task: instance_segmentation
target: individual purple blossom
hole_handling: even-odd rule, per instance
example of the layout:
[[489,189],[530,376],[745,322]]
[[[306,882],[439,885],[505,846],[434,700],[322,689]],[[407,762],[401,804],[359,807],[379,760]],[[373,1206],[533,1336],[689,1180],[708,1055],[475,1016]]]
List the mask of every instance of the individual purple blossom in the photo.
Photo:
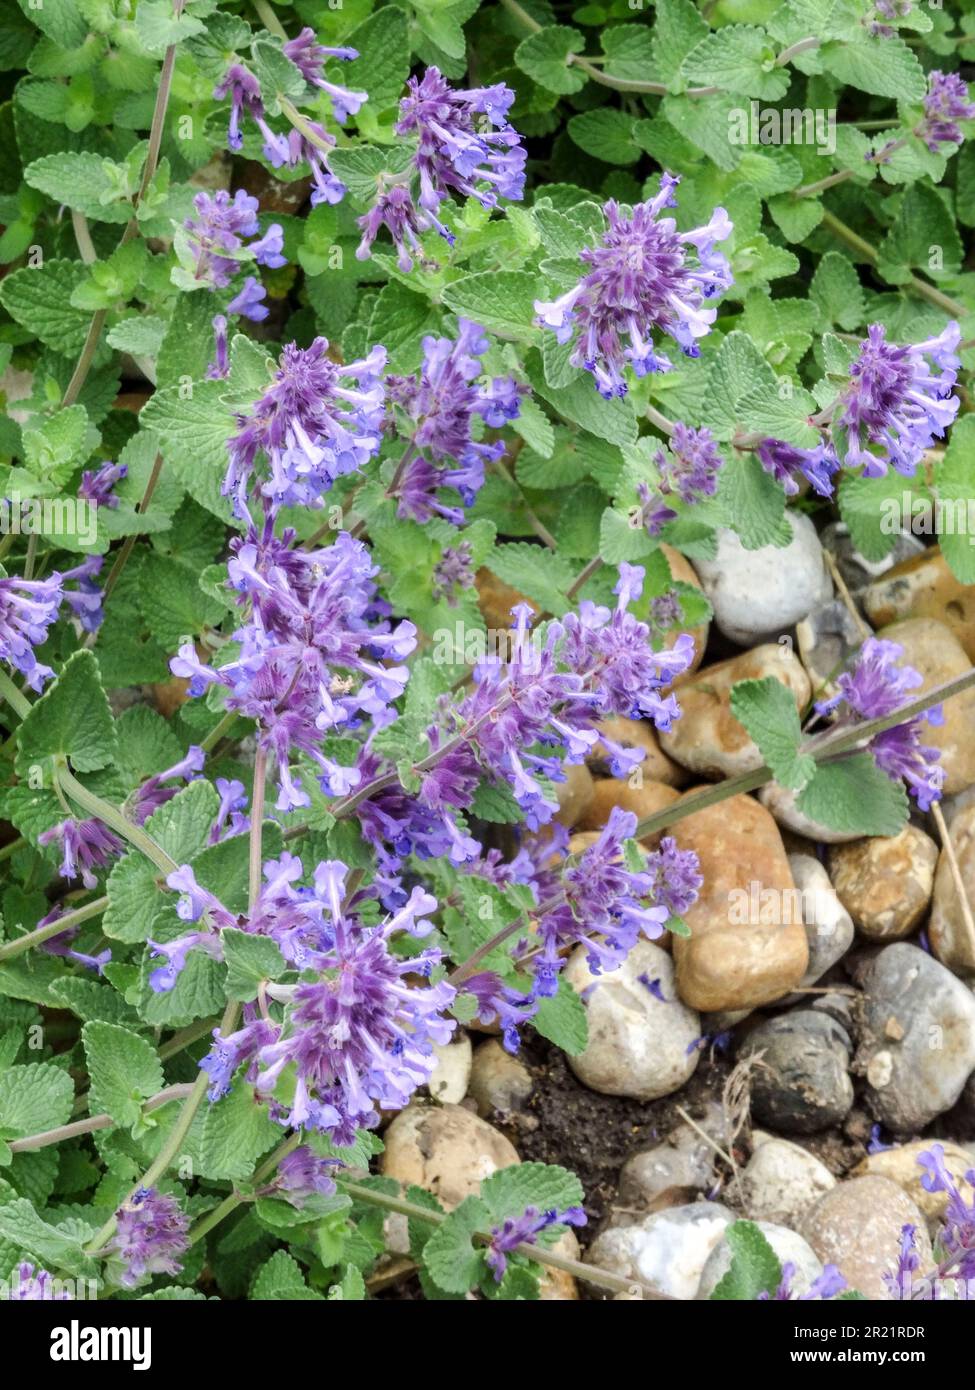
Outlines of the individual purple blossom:
[[659,479],[655,490],[643,481],[638,486],[637,493],[640,504],[641,522],[649,535],[657,536],[665,525],[676,518],[678,514],[669,504],[667,499],[676,495],[686,504],[691,504],[703,497],[713,496],[717,490],[718,476],[723,460],[711,431],[706,428],[695,429],[679,421],[674,424],[668,450],[657,450],[654,457]]
[[95,470],[85,470],[82,475],[82,479],[78,494],[79,498],[99,506],[115,509],[119,504],[119,500],[113,493],[114,486],[128,475],[127,465],[104,462]]
[[38,835],[38,845],[59,844],[63,856],[59,871],[63,878],[72,880],[80,876],[86,889],[94,889],[98,883],[93,870],[103,868],[115,857],[125,850],[121,840],[98,819],[79,821],[70,817]]
[[225,315],[215,315],[212,321],[212,325],[214,336],[214,359],[208,364],[205,375],[207,379],[225,379],[229,372],[228,337],[228,321]]
[[959,145],[963,142],[964,136],[957,121],[975,119],[975,106],[968,98],[968,86],[957,73],[946,74],[939,71],[933,71],[928,74],[929,88],[924,98],[924,117],[914,131],[932,153],[939,153],[941,144]]
[[805,449],[777,439],[767,438],[758,443],[755,452],[764,470],[772,476],[782,487],[787,496],[794,496],[799,492],[800,478],[805,478],[819,495],[828,498],[832,497],[834,488],[833,476],[839,468],[839,462],[830,448],[821,443],[812,449]]
[[164,784],[180,780],[189,781],[203,770],[206,754],[200,746],[191,745],[184,757],[168,768],[149,777],[129,798],[127,813],[136,824],[141,825],[160,807],[175,796],[178,788]]
[[654,638],[661,638],[682,622],[683,615],[679,592],[672,588],[650,599],[648,614],[648,624]]
[[871,1154],[888,1151],[895,1146],[885,1143],[882,1138],[882,1127],[878,1122],[871,1127],[869,1139],[867,1145],[867,1152]]
[[100,555],[90,555],[78,566],[62,572],[60,576],[62,583],[77,582],[77,589],[64,589],[64,599],[84,630],[89,633],[95,633],[100,626],[104,616],[102,608],[103,592],[93,580],[101,571],[105,558]]
[[[542,326],[554,331],[559,343],[575,342],[569,361],[593,374],[598,391],[607,398],[626,394],[625,370],[628,362],[638,377],[672,368],[670,362],[654,348],[653,331],[671,336],[687,356],[699,356],[698,339],[708,334],[718,311],[701,306],[728,288],[732,281],[728,262],[714,247],[730,235],[733,227],[724,208],[717,208],[707,225],[680,233],[673,218],[658,216],[666,208],[677,206],[673,192],[680,180],[664,173],[657,196],[636,206],[628,217],[612,199],[604,206],[608,227],[598,247],[584,249],[579,257],[589,269],[577,285],[553,302],[537,301],[535,308]],[[696,264],[688,257],[696,252]]]
[[200,191],[193,199],[195,213],[184,221],[186,240],[194,259],[193,276],[196,281],[213,289],[227,288],[246,258],[273,269],[287,264],[283,254],[283,232],[279,223],[271,224],[263,236],[259,236],[259,200],[239,188],[232,197],[227,190],[219,189],[214,193]]
[[44,643],[50,627],[56,621],[63,596],[62,576],[55,573],[44,580],[28,580],[16,576],[0,577],[0,660],[7,662],[27,678],[28,685],[35,691],[40,691],[47,680],[53,677],[53,669],[37,661],[33,648]]
[[455,547],[445,547],[440,560],[433,570],[432,596],[436,600],[445,599],[449,607],[455,607],[458,602],[457,591],[474,588],[475,579],[472,563],[472,550],[469,542],[462,541]]
[[874,11],[876,18],[872,18],[867,25],[868,31],[873,37],[891,38],[896,35],[896,27],[884,21],[907,17],[912,9],[913,0],[874,0]]
[[856,361],[851,365],[849,385],[840,393],[834,417],[834,439],[838,436],[838,454],[847,467],[863,466],[865,477],[885,476],[889,463],[904,476],[912,476],[926,449],[946,432],[959,410],[959,400],[953,393],[959,362],[956,352],[960,339],[960,327],[952,320],[939,335],[913,345],[899,346],[887,343],[884,325],[871,324]]
[[116,1213],[117,1226],[114,1238],[109,1249],[120,1257],[124,1265],[120,1281],[123,1288],[133,1289],[148,1276],[164,1273],[174,1275],[183,1267],[179,1258],[188,1248],[189,1219],[181,1209],[175,1197],[152,1188],[139,1187]]
[[413,268],[415,258],[422,253],[420,236],[435,227],[440,230],[443,224],[416,207],[410,189],[402,184],[394,184],[379,192],[370,209],[356,220],[363,234],[356,251],[356,259],[367,260],[380,230],[385,227],[389,233],[397,254],[397,263],[400,270],[408,274]]
[[[60,1286],[58,1280],[47,1269],[39,1268],[29,1262],[23,1260],[16,1268],[16,1281],[0,1283],[0,1298],[4,1301],[72,1301],[72,1294]],[[14,1279],[13,1271],[8,1279]]]
[[914,1277],[920,1266],[920,1256],[917,1249],[916,1233],[917,1229],[915,1225],[908,1223],[901,1227],[901,1236],[897,1260],[894,1270],[883,1273],[883,1281],[891,1298],[909,1300],[918,1292],[924,1292],[918,1286]]
[[561,1212],[556,1209],[541,1212],[535,1207],[529,1206],[520,1217],[505,1219],[501,1225],[492,1228],[491,1238],[485,1253],[486,1261],[494,1275],[495,1281],[501,1283],[507,1268],[509,1255],[515,1252],[523,1244],[535,1245],[541,1233],[556,1226],[570,1226],[581,1227],[587,1223],[587,1216],[581,1207],[570,1207]]
[[320,45],[312,28],[305,27],[298,36],[282,45],[284,53],[299,69],[308,82],[325,92],[331,98],[333,113],[338,124],[344,124],[350,115],[355,115],[369,96],[365,91],[356,92],[329,82],[324,75],[324,61],[330,57],[348,61],[358,57],[358,51],[350,47],[339,48]]
[[231,316],[240,316],[252,322],[261,322],[268,317],[269,310],[265,303],[266,291],[264,286],[256,277],[248,276],[240,290],[228,303],[226,313]]
[[214,1103],[229,1093],[235,1075],[242,1066],[247,1066],[246,1079],[253,1083],[257,1073],[256,1055],[263,1046],[275,1040],[278,1031],[276,1026],[255,1013],[251,1005],[246,1005],[244,1026],[225,1037],[218,1028],[213,1030],[213,1044],[209,1053],[200,1061],[199,1066],[211,1079],[207,1094],[209,1100]]
[[247,414],[238,418],[239,428],[228,442],[229,464],[222,491],[232,498],[236,515],[247,518],[247,490],[260,452],[268,459],[270,476],[260,489],[270,505],[316,505],[338,477],[357,470],[379,451],[383,416],[384,390],[380,374],[387,358],[384,347],[373,348],[366,358],[342,365],[328,355],[328,340],[318,337],[306,350],[289,343],[283,350],[273,383]]
[[[923,676],[912,667],[898,663],[904,649],[899,644],[872,636],[864,642],[852,671],[842,673],[837,680],[838,694],[831,699],[816,705],[817,714],[830,714],[846,706],[841,718],[844,723],[886,717],[904,704],[910,692],[923,685]],[[921,744],[923,722],[938,725],[944,721],[941,706],[935,706],[873,736],[867,744],[879,767],[892,778],[906,781],[921,810],[928,810],[933,802],[940,799],[945,770],[937,765],[940,750]]]
[[215,844],[224,839],[246,832],[250,824],[249,817],[243,814],[248,802],[246,790],[243,783],[238,780],[218,777],[214,783],[220,800],[217,814],[213,822],[209,836],[209,844]]
[[242,147],[241,119],[245,114],[255,119],[263,119],[264,112],[259,79],[240,63],[231,65],[224,77],[214,90],[215,100],[222,100],[229,96],[231,101],[231,110],[227,141],[231,151],[239,151]]
[[[96,956],[74,950],[73,943],[81,929],[77,927],[70,927],[40,943],[39,949],[47,954],[73,960],[101,976],[104,971],[104,966],[111,961],[112,954],[110,949],[105,949]],[[59,903],[44,917],[36,924],[39,929],[58,920],[64,913]]]
[[848,1289],[847,1280],[835,1264],[827,1264],[820,1275],[811,1281],[805,1293],[797,1294],[794,1290],[793,1285],[797,1272],[794,1262],[788,1261],[782,1264],[781,1281],[773,1295],[764,1289],[757,1296],[757,1301],[796,1301],[831,1300]]
[[311,1197],[316,1196],[328,1198],[335,1194],[336,1186],[332,1175],[334,1169],[342,1167],[341,1161],[335,1158],[319,1157],[305,1144],[285,1155],[279,1164],[273,1188],[285,1193],[294,1204],[300,1207]]

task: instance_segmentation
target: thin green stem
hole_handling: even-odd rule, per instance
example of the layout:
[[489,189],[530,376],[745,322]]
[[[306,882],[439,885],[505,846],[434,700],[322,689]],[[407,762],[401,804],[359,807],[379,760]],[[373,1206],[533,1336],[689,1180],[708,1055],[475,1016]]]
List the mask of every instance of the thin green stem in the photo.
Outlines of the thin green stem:
[[[230,1194],[216,1207],[193,1226],[189,1233],[189,1245],[192,1246],[227,1217],[248,1198],[239,1192],[235,1191]],[[301,1144],[302,1136],[300,1132],[291,1136],[275,1149],[266,1161],[256,1169],[251,1180],[251,1185],[257,1185],[276,1170],[281,1160]]]
[[[873,246],[828,210],[824,210],[822,225],[873,265],[879,260],[879,254]],[[935,287],[912,274],[906,283],[911,291],[956,318],[965,317],[968,312],[964,306]]]
[[278,18],[268,0],[253,0],[253,8],[267,30],[280,38],[287,40],[289,36],[286,30]]
[[[96,1131],[109,1128],[115,1123],[112,1116],[106,1113],[101,1113],[33,1135],[9,1141],[9,1147],[14,1152],[24,1152],[35,1151],[63,1141]],[[190,1084],[183,1083],[170,1086],[150,1097],[143,1104],[143,1113],[148,1113],[173,1101],[185,1099],[193,1089]]]
[[18,851],[26,846],[28,842],[22,836],[14,839],[4,846],[0,848],[0,862],[4,862],[11,857]]
[[4,669],[0,665],[0,697],[8,703],[20,719],[25,719],[30,712],[32,706],[26,697],[15,684]]
[[144,854],[166,876],[176,871],[179,865],[143,828],[135,825],[126,818],[120,809],[85,788],[68,769],[66,765],[56,767],[56,781],[65,794],[90,815],[101,820]]
[[206,754],[212,751],[233,726],[239,717],[237,711],[228,710],[214,727],[200,742],[200,746]]
[[[105,582],[103,596],[103,602],[107,601],[116,586],[139,536],[133,534],[126,537],[121,547]],[[163,465],[163,456],[161,452],[156,454],[142,497],[136,508],[137,513],[142,514],[147,511],[157,486]]]
[[41,944],[52,937],[80,925],[104,912],[108,905],[108,896],[97,899],[61,916],[57,920],[14,939],[0,946],[0,962],[13,958]]

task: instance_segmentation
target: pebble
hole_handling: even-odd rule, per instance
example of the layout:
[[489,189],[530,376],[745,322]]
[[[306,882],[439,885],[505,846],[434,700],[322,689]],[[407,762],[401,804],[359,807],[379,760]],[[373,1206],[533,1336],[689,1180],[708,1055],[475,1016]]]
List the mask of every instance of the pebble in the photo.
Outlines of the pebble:
[[648,1214],[633,1222],[608,1227],[597,1236],[586,1254],[585,1262],[629,1279],[640,1279],[651,1285],[656,1292],[684,1301],[695,1299],[707,1258],[735,1217],[723,1204],[700,1202]]
[[846,953],[855,938],[853,921],[837,895],[823,866],[814,856],[806,854],[789,854],[788,859],[796,889],[800,895],[800,908],[809,950],[809,963],[801,982],[803,987],[814,985]]
[[[911,618],[882,629],[879,636],[901,644],[904,650],[901,662],[917,669],[924,676],[923,685],[911,693],[913,698],[971,669],[972,664],[960,643],[948,627],[930,618]],[[941,749],[940,764],[945,773],[944,793],[952,795],[975,783],[975,739],[971,736],[975,721],[975,688],[969,688],[943,704],[944,723],[938,727],[926,722],[923,727],[923,743]]]
[[533,1081],[530,1071],[519,1058],[510,1054],[497,1039],[490,1039],[478,1046],[474,1052],[469,1089],[469,1094],[476,1102],[479,1114],[484,1118],[499,1116],[505,1117],[520,1112],[525,1108],[533,1090]]
[[[589,969],[584,946],[572,954],[565,971],[565,978],[586,1003],[590,1039],[582,1053],[568,1057],[570,1067],[583,1084],[600,1093],[647,1101],[673,1093],[692,1076],[701,1053],[693,1044],[701,1034],[700,1016],[677,998],[672,961],[667,953],[654,943],[642,940],[632,949],[620,969],[596,976]],[[666,1002],[662,1002],[649,986],[655,982]]]
[[848,527],[843,522],[833,522],[826,525],[820,534],[820,539],[823,546],[834,558],[843,579],[854,594],[859,594],[866,585],[889,571],[896,565],[924,552],[925,546],[919,538],[906,531],[898,532],[890,553],[877,562],[869,561],[857,551],[849,535]]
[[911,934],[924,918],[932,899],[938,847],[930,837],[914,825],[908,824],[894,837],[871,837],[831,849],[829,855],[829,875],[840,900],[863,935],[877,941],[899,940]]
[[566,777],[564,781],[554,783],[554,788],[559,807],[554,819],[567,828],[571,828],[580,823],[587,814],[593,802],[595,793],[595,783],[589,768],[584,764],[569,764],[565,766]]
[[713,607],[715,622],[722,633],[740,646],[750,647],[786,632],[818,605],[833,599],[832,583],[825,566],[821,546],[813,523],[803,513],[789,512],[794,536],[787,547],[768,546],[748,551],[734,532],[723,527],[717,531],[717,551],[714,558],[699,562],[698,568],[705,592]]
[[508,631],[513,625],[511,609],[519,604],[527,604],[536,615],[540,610],[538,604],[534,603],[518,590],[497,577],[486,567],[482,566],[475,574],[475,585],[478,605],[486,627],[498,631]]
[[[682,1122],[668,1136],[666,1141],[632,1155],[624,1164],[619,1174],[618,1193],[619,1206],[640,1213],[685,1204],[710,1192],[717,1180],[714,1147],[696,1130]],[[719,1144],[725,1143],[727,1126],[723,1109],[717,1102],[709,1102],[707,1115],[695,1122]]]
[[[782,1225],[760,1219],[756,1224],[774,1251],[781,1265],[790,1263],[795,1267],[790,1286],[796,1295],[805,1293],[809,1287],[823,1272],[823,1265],[805,1239],[794,1231]],[[709,1255],[703,1270],[697,1294],[697,1300],[708,1300],[730,1267],[733,1259],[731,1246],[725,1234]]]
[[695,676],[679,681],[678,696],[682,714],[669,731],[660,733],[661,748],[674,760],[698,775],[711,778],[732,777],[763,765],[763,756],[745,728],[733,715],[730,700],[732,687],[740,681],[773,677],[781,682],[793,695],[798,711],[810,700],[811,686],[802,665],[789,646],[769,643],[717,664],[703,668]]
[[[687,779],[686,771],[665,754],[661,748],[654,726],[649,721],[631,719],[618,716],[598,722],[597,728],[614,742],[628,749],[638,749],[644,752],[644,760],[639,765],[644,781],[653,781],[680,787]],[[611,777],[606,747],[600,742],[595,745],[587,760],[589,767],[597,777]]]
[[[933,904],[929,928],[931,947],[937,958],[952,971],[964,974],[975,972],[975,944],[963,916],[950,863],[943,850],[939,859],[934,882]],[[971,805],[957,813],[948,826],[959,871],[969,905],[975,904],[975,805]]]
[[947,1192],[929,1192],[921,1185],[925,1170],[918,1162],[920,1154],[929,1150],[933,1142],[939,1142],[944,1148],[946,1167],[953,1176],[965,1201],[971,1204],[975,1191],[964,1178],[973,1166],[972,1157],[965,1149],[949,1140],[936,1140],[926,1139],[870,1154],[854,1169],[854,1176],[877,1175],[897,1183],[915,1203],[930,1223],[934,1224],[942,1219],[949,1199]]
[[837,694],[836,675],[848,667],[862,644],[861,630],[843,601],[835,600],[815,608],[796,627],[796,639],[801,659],[820,700]]
[[800,1225],[800,1231],[822,1262],[838,1266],[851,1288],[860,1292],[866,1299],[885,1300],[891,1298],[882,1275],[896,1269],[903,1225],[910,1224],[916,1227],[916,1239],[922,1270],[930,1267],[933,1256],[923,1217],[916,1205],[897,1184],[882,1176],[863,1176],[846,1180],[821,1197],[807,1212]]
[[864,1016],[855,1069],[868,1078],[867,1099],[878,1120],[895,1133],[919,1133],[936,1116],[953,1107],[975,1065],[975,995],[937,960],[909,943],[894,943],[880,951],[863,972]]
[[[703,584],[693,565],[683,554],[668,544],[662,543],[660,549],[669,564],[672,580],[689,585],[703,591]],[[709,636],[710,623],[706,622],[695,628],[689,630],[694,642],[694,655],[686,673],[695,672],[702,660]],[[645,621],[649,611],[650,599],[648,594],[645,600],[634,605],[633,611],[640,619]],[[669,650],[674,645],[682,629],[677,628],[664,639],[664,647]]]
[[788,1133],[814,1133],[843,1120],[852,1106],[854,1094],[849,1068],[852,1045],[849,1035],[839,1022],[822,1011],[804,1007],[763,1022],[750,1032],[739,1050],[739,1058],[761,1055],[761,1063],[750,1074],[752,1113],[763,1124]]
[[836,1185],[836,1178],[820,1160],[799,1145],[777,1137],[764,1136],[759,1144],[759,1132],[753,1131],[752,1140],[757,1146],[742,1173],[741,1180],[745,1210],[751,1219],[774,1222],[790,1226],[797,1224],[806,1210],[825,1193]]
[[[582,831],[599,831],[604,827],[614,806],[634,813],[639,821],[664,809],[679,800],[680,795],[675,788],[664,783],[646,780],[637,785],[631,785],[629,779],[606,778],[595,781],[592,803],[578,825]],[[641,841],[647,849],[655,847],[667,831],[662,831],[642,837]]]
[[[800,982],[808,966],[807,934],[801,921],[782,923],[782,907],[793,900],[794,884],[781,837],[772,815],[751,797],[739,795],[677,821],[671,831],[681,848],[697,852],[704,881],[698,900],[685,916],[691,936],[674,938],[673,948],[680,996],[690,1007],[709,1012],[750,1009],[783,997]],[[754,908],[763,890],[771,890],[772,920],[763,922]]]
[[470,1039],[464,1032],[457,1032],[449,1043],[443,1045],[433,1044],[433,1050],[437,1058],[437,1064],[428,1082],[428,1090],[431,1097],[443,1103],[458,1104],[466,1096],[472,1068],[472,1047]]
[[975,586],[963,584],[955,577],[938,547],[932,546],[896,565],[871,583],[863,593],[864,609],[875,627],[881,627],[907,617],[932,618],[946,625],[961,644],[970,660],[975,661]]
[[759,790],[759,801],[771,812],[778,824],[787,830],[808,840],[826,844],[850,842],[861,837],[858,831],[848,832],[835,830],[804,815],[797,807],[797,794],[792,790],[770,781]]
[[[580,1296],[575,1278],[567,1272],[550,1266],[542,1266],[543,1271],[539,1280],[539,1301],[578,1301]],[[578,1240],[573,1230],[567,1229],[550,1248],[554,1253],[578,1261],[581,1253]]]
[[478,1194],[480,1182],[495,1172],[519,1163],[519,1156],[508,1139],[470,1110],[457,1105],[429,1106],[412,1104],[396,1116],[384,1134],[385,1149],[381,1161],[384,1175],[396,1179],[404,1186],[417,1185],[433,1193],[447,1209],[454,1209],[465,1197]]

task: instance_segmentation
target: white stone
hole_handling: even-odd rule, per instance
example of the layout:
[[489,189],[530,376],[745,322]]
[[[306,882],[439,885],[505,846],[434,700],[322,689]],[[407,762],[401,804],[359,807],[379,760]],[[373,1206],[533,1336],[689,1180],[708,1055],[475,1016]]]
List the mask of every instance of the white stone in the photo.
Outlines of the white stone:
[[[795,1267],[790,1287],[797,1296],[807,1292],[810,1286],[823,1272],[823,1265],[809,1245],[800,1235],[785,1226],[759,1220],[758,1226],[783,1266],[788,1262]],[[698,1300],[707,1300],[732,1265],[732,1250],[725,1234],[711,1252],[703,1269],[697,1295]]]
[[658,1292],[683,1301],[695,1299],[707,1259],[734,1218],[730,1210],[717,1203],[699,1202],[650,1214],[633,1224],[608,1228],[597,1237],[586,1254],[586,1262],[629,1279],[638,1278],[649,1284]]
[[428,1082],[428,1089],[431,1097],[443,1103],[458,1104],[466,1096],[472,1069],[472,1047],[470,1039],[465,1033],[459,1033],[448,1043],[443,1045],[433,1044],[433,1049],[437,1059],[437,1064]]
[[820,1160],[799,1145],[776,1137],[768,1137],[754,1151],[742,1174],[741,1181],[746,1213],[750,1219],[790,1225],[796,1222],[808,1207],[836,1184],[836,1179]]

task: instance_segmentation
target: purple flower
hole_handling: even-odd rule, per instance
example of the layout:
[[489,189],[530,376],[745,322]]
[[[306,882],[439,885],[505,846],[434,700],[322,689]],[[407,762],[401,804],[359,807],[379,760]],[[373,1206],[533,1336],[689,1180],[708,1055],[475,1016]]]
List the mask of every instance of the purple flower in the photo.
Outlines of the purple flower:
[[223,379],[227,377],[229,371],[228,340],[227,334],[228,326],[228,319],[223,315],[215,315],[212,321],[212,325],[214,336],[214,359],[208,366],[205,374],[207,379]]
[[[673,192],[680,180],[664,173],[657,196],[636,206],[627,218],[613,200],[604,207],[609,226],[598,247],[585,249],[579,257],[590,270],[574,288],[551,303],[535,302],[541,325],[554,331],[560,343],[576,342],[569,361],[593,374],[599,392],[608,398],[626,393],[625,370],[628,361],[637,376],[670,369],[670,362],[654,350],[653,330],[672,336],[686,356],[698,357],[697,339],[709,333],[717,310],[700,306],[729,287],[732,279],[727,261],[713,246],[729,236],[733,227],[723,207],[716,209],[708,225],[680,234],[672,217],[658,218],[664,208],[677,206]],[[687,257],[696,251],[696,267]]]
[[435,600],[445,599],[448,605],[454,608],[458,604],[457,589],[466,590],[474,587],[475,578],[472,566],[472,550],[469,542],[462,541],[455,547],[445,547],[442,553],[441,559],[435,567],[433,575],[432,595]]
[[429,67],[421,79],[409,78],[407,96],[400,102],[400,119],[395,128],[397,134],[415,136],[418,142],[415,161],[420,183],[420,206],[432,216],[450,191],[477,199],[485,208],[495,207],[499,196],[518,201],[523,196],[525,155],[519,133],[507,122],[507,113],[515,94],[501,83],[493,87],[464,90],[452,89],[436,67]]
[[67,819],[38,835],[38,844],[45,846],[56,843],[61,847],[63,857],[59,870],[62,877],[71,880],[80,876],[86,889],[95,889],[97,882],[93,870],[107,865],[113,857],[122,853],[125,847],[119,838],[100,821],[96,819],[81,821]]
[[928,73],[929,89],[924,98],[924,117],[914,132],[927,146],[932,153],[939,153],[939,147],[943,144],[960,145],[965,136],[957,124],[959,120],[975,119],[975,105],[968,100],[968,86],[957,73],[945,74],[937,70]]
[[295,1205],[301,1207],[311,1196],[331,1197],[336,1191],[332,1170],[343,1166],[339,1159],[318,1157],[308,1146],[304,1145],[287,1154],[278,1165],[277,1175],[273,1188],[284,1192]]
[[378,193],[368,212],[357,218],[357,224],[362,231],[362,238],[356,252],[356,259],[365,260],[370,257],[372,247],[382,227],[388,230],[396,250],[398,268],[406,274],[412,270],[415,257],[423,251],[419,239],[424,232],[436,226],[438,230],[447,231],[437,220],[416,207],[410,189],[398,183]]
[[276,268],[286,264],[283,254],[283,233],[280,224],[272,224],[263,237],[259,237],[258,200],[240,189],[231,197],[228,191],[221,189],[212,194],[203,190],[194,197],[195,215],[184,220],[187,241],[194,258],[193,276],[196,281],[214,290],[228,287],[244,260],[255,260],[260,264]]
[[102,603],[103,595],[93,578],[100,573],[104,560],[102,555],[91,555],[79,565],[60,574],[61,584],[76,581],[78,587],[74,590],[64,589],[64,599],[84,630],[89,633],[97,632],[103,619]]
[[264,452],[270,467],[270,477],[260,490],[272,505],[315,505],[339,476],[355,471],[377,453],[380,445],[384,394],[380,374],[386,359],[385,348],[375,347],[366,358],[342,366],[328,355],[328,340],[319,337],[305,350],[292,343],[284,348],[273,383],[246,417],[239,417],[239,430],[228,442],[230,461],[222,492],[233,497],[236,515],[246,518],[247,489],[259,452]]
[[497,1023],[501,1027],[503,1045],[510,1054],[517,1054],[520,1046],[519,1029],[538,1012],[538,999],[521,993],[509,986],[505,985],[496,973],[483,971],[469,977],[463,983],[463,990],[474,999],[477,1009],[476,1018],[483,1024]]
[[[828,714],[846,705],[842,722],[853,722],[887,716],[904,704],[910,692],[923,685],[923,676],[912,667],[897,664],[904,650],[899,644],[877,638],[869,638],[862,646],[853,670],[841,674],[837,681],[838,693],[833,699],[816,704],[817,714]],[[945,770],[937,765],[939,750],[921,744],[923,721],[938,725],[944,719],[939,705],[874,735],[867,744],[879,767],[893,779],[905,779],[921,810],[928,810],[933,802],[940,799]]]
[[799,477],[805,477],[818,495],[828,498],[833,496],[833,475],[839,468],[839,463],[831,449],[821,444],[812,449],[805,449],[792,445],[785,441],[769,438],[759,442],[755,451],[762,466],[783,488],[787,496],[795,496],[799,489]]
[[757,1301],[799,1301],[828,1300],[833,1299],[849,1287],[846,1280],[836,1265],[827,1264],[820,1275],[810,1283],[806,1293],[796,1294],[793,1288],[793,1282],[797,1272],[795,1264],[790,1261],[782,1265],[781,1281],[775,1293],[770,1295],[765,1289],[757,1295]]
[[[80,932],[80,927],[70,927],[40,943],[39,949],[47,954],[73,960],[101,976],[105,965],[111,961],[112,954],[110,949],[103,950],[97,957],[74,950],[72,944]],[[64,914],[61,906],[57,905],[36,924],[38,928],[46,926],[56,921]]]
[[261,322],[267,318],[269,311],[264,302],[266,291],[262,283],[253,276],[248,276],[240,290],[230,301],[227,306],[227,314],[231,316],[241,316],[253,322]]
[[700,497],[713,496],[717,489],[718,473],[724,462],[711,432],[706,428],[695,429],[678,420],[674,425],[673,434],[669,442],[669,455],[659,450],[655,460],[659,469],[661,490],[667,493],[675,493],[686,503],[692,503]]
[[256,120],[263,119],[264,112],[259,80],[241,64],[233,64],[212,94],[216,100],[222,100],[229,96],[231,100],[231,112],[228,133],[228,147],[235,152],[241,149],[243,141],[240,128],[242,115],[247,114]]
[[[949,1269],[955,1278],[966,1280],[975,1279],[975,1197],[970,1203],[965,1200],[955,1179],[946,1166],[943,1145],[934,1142],[929,1149],[918,1156],[918,1162],[925,1170],[921,1185],[928,1193],[946,1193],[948,1197],[939,1243],[945,1253],[942,1274]],[[963,1174],[969,1189],[975,1187],[975,1169],[970,1168]]]
[[136,1190],[116,1214],[117,1228],[110,1248],[124,1261],[124,1270],[120,1281],[123,1288],[132,1289],[149,1276],[161,1273],[176,1275],[182,1267],[178,1257],[188,1249],[189,1220],[173,1196],[145,1187]]
[[313,28],[305,27],[297,37],[283,44],[283,52],[299,69],[307,81],[327,93],[331,97],[333,113],[339,124],[344,124],[349,115],[355,115],[368,97],[368,93],[351,91],[324,79],[323,63],[328,57],[349,60],[359,57],[356,49],[328,47],[318,44]]
[[230,1091],[233,1079],[240,1066],[247,1065],[246,1079],[253,1083],[257,1073],[255,1059],[260,1049],[278,1036],[276,1027],[259,1016],[255,1018],[248,1005],[244,1007],[247,1021],[243,1027],[224,1037],[217,1028],[213,1030],[214,1043],[209,1054],[200,1061],[199,1067],[211,1077],[207,1093],[210,1102],[216,1102]]
[[890,1150],[893,1146],[884,1142],[881,1137],[882,1133],[882,1128],[880,1124],[876,1123],[871,1127],[870,1136],[867,1145],[867,1152],[871,1154],[882,1152]]
[[868,32],[875,37],[890,38],[895,36],[897,28],[883,21],[907,17],[912,8],[913,0],[874,0],[874,12],[879,18],[871,19],[867,24]]
[[501,1282],[507,1269],[508,1256],[523,1244],[535,1245],[541,1232],[557,1226],[584,1226],[588,1220],[581,1207],[571,1207],[561,1212],[555,1209],[540,1213],[537,1208],[530,1206],[518,1218],[508,1218],[499,1226],[492,1228],[492,1237],[485,1254],[486,1261],[493,1272],[496,1282]]
[[31,689],[40,692],[46,680],[54,677],[51,668],[38,662],[33,649],[45,642],[50,627],[56,621],[63,594],[62,577],[56,573],[45,580],[26,580],[16,576],[0,577],[0,659],[9,663],[25,676]]
[[82,475],[82,480],[78,494],[80,499],[112,509],[119,507],[119,499],[112,494],[115,484],[126,477],[128,470],[127,466],[105,462],[96,470],[85,470]]
[[960,328],[952,321],[938,336],[913,345],[897,346],[886,343],[884,326],[873,324],[851,369],[850,383],[838,398],[834,432],[839,434],[839,456],[848,467],[862,465],[867,478],[886,475],[889,463],[904,476],[912,476],[926,449],[947,430],[959,410],[959,399],[952,394],[960,362],[955,351],[960,340]]
[[250,824],[249,818],[242,813],[248,802],[246,791],[243,783],[235,779],[216,778],[215,784],[220,800],[218,811],[209,835],[209,844],[215,844],[222,840],[247,831]]
[[175,796],[178,788],[163,784],[179,780],[190,781],[194,776],[202,772],[206,755],[201,747],[192,744],[185,756],[170,767],[148,778],[129,798],[128,814],[136,824],[141,825],[160,807]]
[[[60,1287],[55,1276],[45,1269],[35,1267],[32,1263],[25,1261],[20,1263],[16,1270],[16,1283],[0,1283],[0,1301],[69,1301],[73,1298],[70,1293]],[[12,1273],[8,1278],[14,1278]]]

